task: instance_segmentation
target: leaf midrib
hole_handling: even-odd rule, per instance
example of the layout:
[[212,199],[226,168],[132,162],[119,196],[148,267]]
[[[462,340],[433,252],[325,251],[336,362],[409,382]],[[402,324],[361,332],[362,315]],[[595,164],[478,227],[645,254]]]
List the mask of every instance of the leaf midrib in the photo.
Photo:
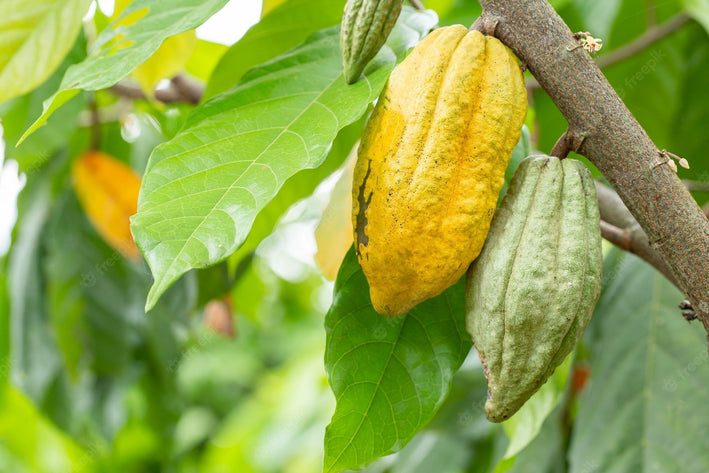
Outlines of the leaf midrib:
[[[218,201],[204,217],[200,223],[196,226],[185,240],[181,248],[168,267],[161,275],[160,280],[164,280],[168,274],[170,274],[175,264],[183,254],[188,244],[193,238],[195,234],[213,214],[222,202],[226,195],[232,190],[233,183],[222,195]],[[243,172],[242,176],[246,174],[251,168],[280,138],[301,116],[311,109],[313,103],[317,102],[320,97],[325,94],[340,77],[343,77],[341,72],[318,94],[310,105],[305,108],[286,126],[283,129],[253,161]],[[339,129],[339,119],[337,125]],[[238,182],[238,177],[234,183]]]

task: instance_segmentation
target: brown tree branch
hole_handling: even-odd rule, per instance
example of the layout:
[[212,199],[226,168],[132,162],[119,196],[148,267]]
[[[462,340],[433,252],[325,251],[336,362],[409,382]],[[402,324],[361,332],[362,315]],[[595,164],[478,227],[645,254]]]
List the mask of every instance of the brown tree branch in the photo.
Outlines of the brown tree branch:
[[[691,19],[686,13],[679,13],[663,23],[649,28],[641,35],[631,42],[607,54],[600,57],[596,62],[599,68],[604,68],[609,67],[626,59],[642,51],[656,42],[676,31]],[[535,78],[529,78],[524,82],[529,92],[541,87]]]
[[[204,89],[202,85],[196,82],[190,80],[184,76],[179,75],[171,79],[170,87],[166,89],[156,89],[154,95],[156,100],[165,103],[177,103],[182,102],[196,104],[200,102]],[[124,82],[120,82],[108,89],[117,95],[135,100],[144,99],[148,99],[139,87],[128,84]]]
[[575,151],[591,160],[608,180],[647,235],[650,246],[667,266],[678,286],[686,295],[704,326],[709,332],[709,221],[655,145],[615,92],[589,54],[578,45],[568,27],[546,0],[479,0],[483,7],[482,26],[511,48],[528,67],[569,123],[569,129],[582,143]]

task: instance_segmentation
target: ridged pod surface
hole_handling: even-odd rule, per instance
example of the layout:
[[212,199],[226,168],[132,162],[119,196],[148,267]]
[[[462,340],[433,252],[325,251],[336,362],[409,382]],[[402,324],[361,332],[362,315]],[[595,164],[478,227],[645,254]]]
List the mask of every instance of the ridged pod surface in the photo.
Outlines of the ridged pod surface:
[[468,272],[466,299],[466,325],[480,356],[488,382],[488,397],[485,408],[489,421],[500,422],[510,417],[545,383],[554,370],[574,348],[589,320],[600,293],[602,261],[599,213],[595,189],[591,173],[581,161],[545,156],[533,156],[523,161],[515,173],[508,191],[496,212],[483,250]]
[[513,53],[498,40],[457,25],[438,29],[429,34],[393,72],[364,130],[353,180],[353,222],[356,252],[370,286],[370,295],[375,310],[386,316],[401,315],[419,303],[442,292],[461,277],[482,248],[504,179],[504,173],[513,149],[519,138],[527,107],[526,93],[519,64]]
[[348,0],[345,6],[340,31],[340,42],[343,61],[345,81],[349,84],[356,82],[366,66],[374,57],[383,45],[396,23],[402,8],[403,0]]

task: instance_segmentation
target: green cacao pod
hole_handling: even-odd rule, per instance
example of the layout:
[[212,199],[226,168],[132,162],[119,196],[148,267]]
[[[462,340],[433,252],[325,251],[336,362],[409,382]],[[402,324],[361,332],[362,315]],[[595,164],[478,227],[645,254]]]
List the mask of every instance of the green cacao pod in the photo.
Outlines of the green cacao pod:
[[519,64],[514,54],[497,39],[458,25],[438,29],[427,36],[393,72],[364,130],[353,177],[353,222],[356,252],[370,286],[370,295],[375,310],[386,316],[401,315],[419,303],[444,291],[461,277],[482,248],[504,179],[504,173],[513,149],[519,138],[527,107],[526,92]]
[[344,74],[347,83],[351,84],[357,81],[366,66],[374,57],[383,45],[394,26],[402,8],[403,0],[348,0],[345,6],[341,24],[340,37],[341,52],[343,56]]
[[534,155],[523,161],[515,173],[508,191],[496,212],[483,250],[467,273],[466,326],[478,351],[488,382],[488,397],[485,408],[489,421],[500,422],[510,417],[539,389],[575,346],[589,320],[600,293],[602,264],[599,210],[592,176],[584,164],[576,160]]

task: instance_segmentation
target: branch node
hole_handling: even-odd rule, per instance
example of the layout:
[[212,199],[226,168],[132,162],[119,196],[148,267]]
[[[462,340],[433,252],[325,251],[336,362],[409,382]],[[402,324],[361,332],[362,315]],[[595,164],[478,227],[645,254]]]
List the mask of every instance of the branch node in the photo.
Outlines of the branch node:
[[633,239],[630,233],[601,219],[600,224],[601,236],[616,246],[626,251],[632,251],[633,247]]
[[486,35],[495,36],[496,29],[499,23],[500,22],[498,18],[490,16],[484,12],[480,15],[469,29],[471,31],[477,30]]
[[557,157],[560,159],[565,159],[571,151],[577,152],[580,148],[587,136],[586,132],[577,133],[570,128],[557,140],[549,155]]

